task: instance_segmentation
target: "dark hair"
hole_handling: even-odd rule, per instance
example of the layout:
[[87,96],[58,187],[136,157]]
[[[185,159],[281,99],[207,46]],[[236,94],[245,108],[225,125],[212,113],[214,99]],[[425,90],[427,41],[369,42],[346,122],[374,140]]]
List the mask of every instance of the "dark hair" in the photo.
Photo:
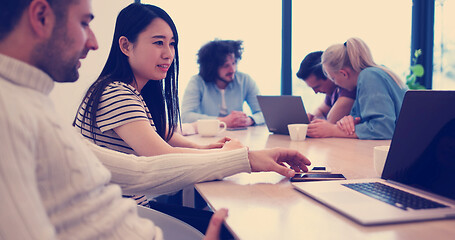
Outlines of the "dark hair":
[[[178,83],[179,62],[178,53],[178,34],[174,23],[168,14],[162,9],[156,6],[145,4],[133,3],[123,9],[117,17],[113,40],[110,52],[106,63],[98,79],[91,85],[86,94],[83,101],[79,107],[80,110],[85,100],[86,102],[86,107],[81,121],[83,125],[86,119],[90,119],[90,131],[95,141],[94,126],[96,126],[96,113],[98,109],[101,96],[107,85],[115,81],[119,81],[128,84],[135,82],[135,78],[127,57],[120,49],[119,44],[119,37],[124,36],[132,43],[136,42],[139,34],[144,31],[149,24],[156,18],[161,18],[169,25],[173,33],[175,41],[175,54],[174,59],[168,71],[165,79],[160,81],[153,80],[148,82],[141,90],[141,94],[152,116],[158,134],[167,142],[172,136],[179,120],[179,110],[178,93],[177,89]],[[75,125],[77,116],[72,124]],[[169,121],[169,128],[167,128],[167,121]]]
[[243,41],[239,40],[238,41],[230,40],[214,40],[202,46],[198,53],[198,58],[197,62],[199,65],[199,75],[203,78],[205,82],[213,82],[217,79],[218,75],[218,68],[224,64],[226,60],[226,56],[230,54],[234,54],[236,61],[240,60],[243,52],[243,46],[242,48]]
[[[0,11],[0,40],[3,40],[14,28],[19,21],[25,11],[32,1],[33,0],[10,0],[6,1],[2,1]],[[57,19],[55,20],[66,22],[65,19],[69,4],[74,4],[77,0],[46,0],[52,8],[54,13]]]
[[300,65],[300,67],[297,73],[297,77],[304,80],[308,78],[311,74],[314,74],[317,78],[321,79],[326,80],[327,78],[323,72],[321,61],[321,57],[323,53],[322,51],[315,51],[317,52],[312,52],[307,55],[302,61]]

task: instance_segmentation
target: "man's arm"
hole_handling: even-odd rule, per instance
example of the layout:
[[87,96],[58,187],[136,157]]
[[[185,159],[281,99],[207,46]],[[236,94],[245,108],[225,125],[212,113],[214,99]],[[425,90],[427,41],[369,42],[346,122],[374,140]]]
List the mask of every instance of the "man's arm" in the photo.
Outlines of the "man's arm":
[[183,123],[191,123],[196,121],[200,119],[216,119],[217,116],[210,116],[199,112],[202,96],[202,91],[201,87],[204,87],[199,85],[197,77],[193,77],[189,82],[185,90],[181,107],[181,115]]
[[[311,164],[307,158],[295,150],[280,148],[255,151],[249,151],[245,148],[223,152],[200,154],[169,154],[151,157],[141,157],[121,153],[106,148],[100,147],[86,140],[89,146],[101,161],[112,173],[112,177],[111,181],[121,186],[124,193],[129,194],[147,193],[152,194],[167,194],[199,182],[221,179],[228,176],[243,172],[247,172],[274,171],[287,177],[292,177],[294,171],[307,171],[307,165]],[[286,168],[282,162],[286,162],[292,169]]]
[[354,99],[347,97],[340,96],[334,104],[329,110],[327,116],[327,120],[331,123],[335,123],[339,120],[345,116],[349,115],[353,105],[354,101]]
[[313,119],[326,119],[327,115],[327,114],[330,110],[330,106],[329,106],[324,102],[314,111],[313,115]]
[[111,171],[112,177],[111,182],[115,183],[121,186],[122,190],[125,194],[154,194],[158,195],[171,193],[191,185],[198,182],[220,179],[241,172],[251,172],[251,168],[248,160],[247,149],[243,148],[227,152],[192,154],[166,154],[150,157],[141,157],[130,154],[126,154],[101,147],[85,139],[87,144],[103,164],[106,167]]

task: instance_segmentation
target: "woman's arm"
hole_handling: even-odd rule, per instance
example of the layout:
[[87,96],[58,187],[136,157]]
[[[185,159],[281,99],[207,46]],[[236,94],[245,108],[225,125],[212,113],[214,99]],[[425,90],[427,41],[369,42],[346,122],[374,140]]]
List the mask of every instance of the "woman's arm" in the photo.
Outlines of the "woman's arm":
[[345,116],[349,115],[353,105],[354,101],[354,99],[340,96],[334,104],[329,110],[327,116],[327,120],[331,123],[335,123]]
[[171,146],[176,147],[186,148],[203,149],[210,149],[221,148],[223,147],[225,142],[230,141],[231,139],[227,137],[222,138],[216,142],[206,145],[201,145],[190,141],[179,133],[175,131],[172,137],[168,142]]
[[186,140],[179,134],[174,134],[176,140],[170,141],[178,147],[173,147],[162,139],[151,125],[149,121],[140,120],[124,124],[113,129],[131,148],[133,148],[136,153],[141,156],[153,156],[172,153],[204,153],[207,151],[221,151],[225,149],[218,149],[204,150],[188,148],[186,147],[193,147],[197,146]]
[[[401,106],[402,98],[396,95],[399,88],[396,84],[385,72],[377,71],[374,68],[363,70],[359,76],[357,87],[358,91],[357,99],[358,103],[357,115],[354,117],[361,117],[362,121],[355,126],[355,130],[360,139],[391,139],[393,135],[396,121],[398,116],[397,105]],[[401,99],[396,102],[397,97]]]

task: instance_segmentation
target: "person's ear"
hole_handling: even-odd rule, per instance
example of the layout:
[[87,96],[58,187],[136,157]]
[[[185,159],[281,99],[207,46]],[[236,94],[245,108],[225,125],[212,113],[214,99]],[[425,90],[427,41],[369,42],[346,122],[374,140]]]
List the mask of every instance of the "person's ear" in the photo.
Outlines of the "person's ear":
[[131,53],[132,45],[129,41],[125,36],[121,36],[119,39],[119,47],[123,54],[124,54],[129,57],[130,51]]
[[348,79],[350,74],[348,70],[346,69],[341,69],[339,72],[341,76],[345,79]]
[[39,37],[43,38],[47,38],[51,36],[56,22],[55,15],[52,9],[49,4],[46,0],[36,0],[31,2],[29,8],[27,9],[27,13],[29,18],[29,22],[35,34]]

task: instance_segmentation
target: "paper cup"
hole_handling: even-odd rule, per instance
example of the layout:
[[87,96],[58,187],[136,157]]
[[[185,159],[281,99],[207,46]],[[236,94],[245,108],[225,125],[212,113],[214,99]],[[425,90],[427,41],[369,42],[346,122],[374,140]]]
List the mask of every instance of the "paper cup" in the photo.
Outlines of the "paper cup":
[[308,126],[308,124],[289,124],[288,127],[290,137],[292,141],[303,141],[307,138],[306,137]]
[[390,146],[377,146],[375,147],[374,148],[374,167],[378,175],[381,176],[383,171],[384,167],[387,157]]

